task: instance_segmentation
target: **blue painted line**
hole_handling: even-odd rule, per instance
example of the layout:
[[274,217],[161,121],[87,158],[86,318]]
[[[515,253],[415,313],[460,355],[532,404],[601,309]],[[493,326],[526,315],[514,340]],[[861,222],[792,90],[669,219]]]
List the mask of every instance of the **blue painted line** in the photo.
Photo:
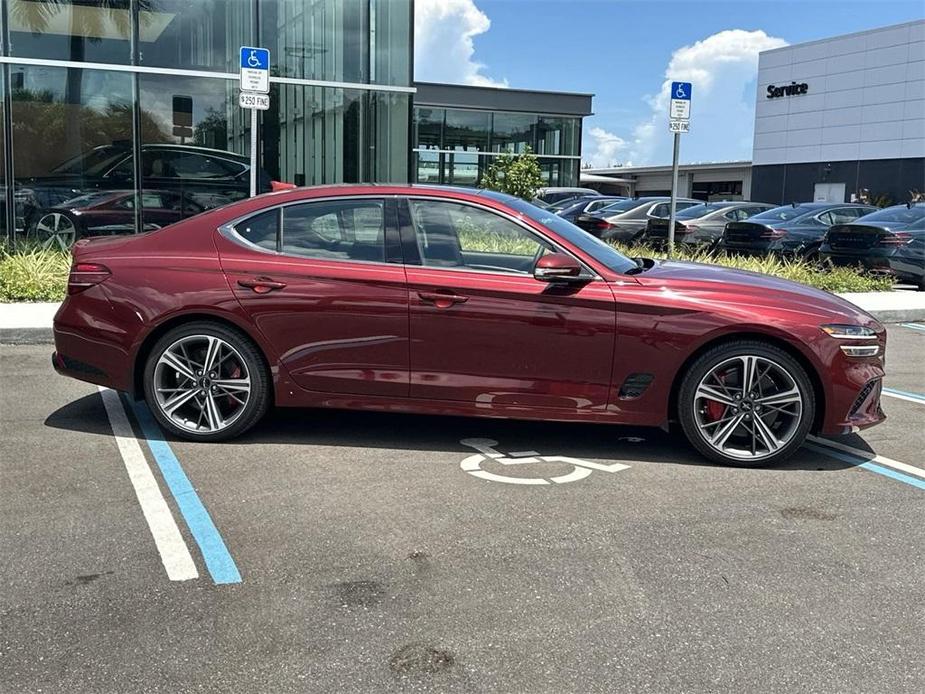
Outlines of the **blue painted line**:
[[907,328],[922,332],[925,332],[925,324],[907,323],[902,323],[901,326]]
[[169,444],[165,441],[162,432],[145,403],[139,401],[130,403],[148,446],[164,478],[190,531],[199,547],[210,575],[216,584],[240,583],[242,579],[236,565],[219,532]]
[[818,453],[823,454],[850,464],[913,486],[925,490],[925,480],[911,476],[866,460],[860,457],[844,452],[831,449],[824,447],[808,443],[804,446]]
[[895,395],[899,395],[925,403],[925,395],[921,394],[897,389],[883,387],[883,392],[890,393]]

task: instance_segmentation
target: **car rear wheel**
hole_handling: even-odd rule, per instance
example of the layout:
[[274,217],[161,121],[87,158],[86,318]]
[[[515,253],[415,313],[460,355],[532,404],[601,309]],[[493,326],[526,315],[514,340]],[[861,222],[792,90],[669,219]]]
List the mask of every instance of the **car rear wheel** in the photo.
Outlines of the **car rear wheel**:
[[786,352],[772,345],[758,341],[743,340],[716,346],[698,358],[684,375],[678,398],[678,414],[684,433],[692,445],[707,458],[725,464],[744,467],[755,467],[776,464],[791,456],[803,443],[811,428],[815,413],[814,392],[808,376],[802,366]]
[[267,412],[270,396],[269,378],[263,359],[256,346],[246,337],[237,331],[218,323],[198,322],[181,326],[168,332],[154,346],[146,362],[144,374],[145,400],[160,424],[176,436],[196,441],[218,441],[232,438],[251,428]]

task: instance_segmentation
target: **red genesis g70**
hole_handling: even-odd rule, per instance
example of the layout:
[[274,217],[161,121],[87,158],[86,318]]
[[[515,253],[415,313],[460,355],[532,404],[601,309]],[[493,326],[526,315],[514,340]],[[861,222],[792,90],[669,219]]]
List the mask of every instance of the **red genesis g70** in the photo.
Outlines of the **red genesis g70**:
[[239,435],[256,424],[269,407],[318,407],[658,426],[677,422],[692,445],[710,459],[737,466],[778,463],[796,450],[810,431],[837,435],[880,423],[885,330],[874,318],[836,296],[781,279],[707,265],[628,258],[556,215],[508,195],[456,188],[340,185],[271,193],[234,203],[139,236],[82,239],[75,245],[67,299],[56,315],[54,367],[61,373],[144,398],[162,426],[177,437],[213,442]]

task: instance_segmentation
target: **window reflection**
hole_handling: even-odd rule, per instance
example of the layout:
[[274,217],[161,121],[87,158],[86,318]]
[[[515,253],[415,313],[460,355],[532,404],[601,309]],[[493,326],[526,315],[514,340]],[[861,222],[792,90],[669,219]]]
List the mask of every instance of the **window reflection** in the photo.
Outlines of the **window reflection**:
[[139,64],[184,69],[200,69],[235,72],[239,69],[238,52],[241,45],[249,45],[252,32],[253,0],[139,0]]
[[[12,65],[11,72],[13,133],[14,227],[17,235],[29,235],[43,244],[68,245],[81,236],[112,232],[127,218],[130,225],[134,214],[124,215],[115,220],[83,215],[81,195],[98,190],[132,192],[134,188],[132,140],[132,77],[123,73],[67,68],[58,68]],[[76,198],[81,204],[67,204]]]
[[495,113],[493,122],[491,151],[498,152],[512,151],[518,153],[524,152],[528,148],[536,152],[534,136],[536,121],[536,116],[529,114],[505,113]]
[[453,109],[447,109],[444,130],[444,149],[451,149],[465,151],[488,151],[489,135],[491,128],[491,113],[479,111],[469,111]]
[[[9,0],[8,19],[10,38],[10,55],[20,57],[126,64],[131,63],[131,0]],[[151,0],[135,0],[143,6]]]
[[[249,118],[236,104],[237,83],[231,80],[139,74],[140,109],[142,114],[141,152],[142,200],[142,221],[144,229],[162,226],[187,216],[244,198],[249,196],[250,164],[246,149],[249,142]],[[261,170],[258,179],[258,190],[262,192],[270,191],[270,177]]]

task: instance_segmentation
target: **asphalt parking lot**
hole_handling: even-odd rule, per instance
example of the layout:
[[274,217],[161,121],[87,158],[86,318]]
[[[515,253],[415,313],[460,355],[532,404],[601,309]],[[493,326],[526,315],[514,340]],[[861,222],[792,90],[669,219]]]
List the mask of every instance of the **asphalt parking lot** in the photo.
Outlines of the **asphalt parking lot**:
[[581,692],[682,691],[921,692],[925,687],[925,532],[925,457],[925,326],[889,326],[887,423],[858,436],[810,444],[781,469],[738,470],[702,462],[683,442],[657,430],[303,410],[277,411],[240,441],[213,445],[160,441],[145,413],[94,387],[54,375],[47,346],[0,346],[2,459],[0,497],[3,588],[0,600],[0,691],[300,691]]

